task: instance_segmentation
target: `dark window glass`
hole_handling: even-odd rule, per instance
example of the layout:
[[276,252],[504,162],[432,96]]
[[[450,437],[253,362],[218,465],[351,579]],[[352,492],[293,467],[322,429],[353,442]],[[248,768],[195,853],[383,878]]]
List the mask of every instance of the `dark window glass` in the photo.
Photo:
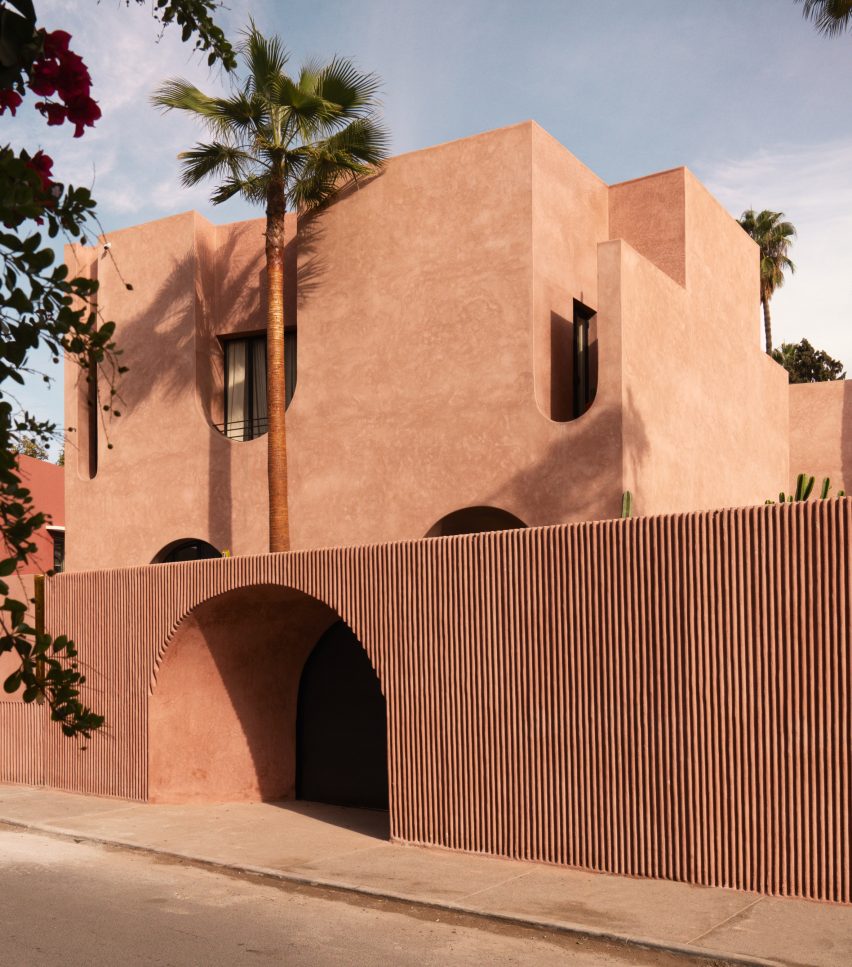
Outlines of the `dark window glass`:
[[64,531],[51,531],[51,535],[53,542],[53,570],[57,572],[62,572],[64,568],[65,544],[65,535]]
[[[229,339],[225,345],[225,414],[224,433],[231,439],[243,441],[253,439],[266,433],[268,428],[267,387],[267,341],[265,335],[239,339]],[[295,389],[297,349],[295,328],[285,331],[285,399],[288,407]]]

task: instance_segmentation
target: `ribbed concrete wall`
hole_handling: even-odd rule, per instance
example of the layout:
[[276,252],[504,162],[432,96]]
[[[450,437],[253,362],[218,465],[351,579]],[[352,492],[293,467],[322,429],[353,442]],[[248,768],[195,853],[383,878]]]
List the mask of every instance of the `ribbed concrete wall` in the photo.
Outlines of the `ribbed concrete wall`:
[[[146,705],[158,663],[177,624],[198,603],[227,589],[258,583],[286,584],[318,597],[336,609],[363,642],[379,674],[388,702],[392,834],[396,839],[622,873],[849,902],[852,898],[850,837],[852,781],[850,538],[852,499],[568,526],[406,543],[59,576],[49,582],[48,626],[72,633],[91,668],[92,701],[107,714],[108,727],[83,754],[50,730],[46,740],[46,783],[69,789],[139,799],[146,798]],[[18,708],[0,706],[4,733]],[[7,777],[22,757],[2,763]]]

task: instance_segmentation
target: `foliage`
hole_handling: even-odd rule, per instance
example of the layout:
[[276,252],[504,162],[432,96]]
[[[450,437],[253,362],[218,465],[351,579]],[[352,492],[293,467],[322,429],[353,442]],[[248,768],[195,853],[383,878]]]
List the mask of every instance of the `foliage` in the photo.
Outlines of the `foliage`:
[[264,39],[252,22],[239,49],[244,71],[229,97],[210,97],[181,78],[167,80],[153,96],[153,103],[166,110],[177,109],[196,116],[207,129],[212,139],[178,155],[183,163],[183,183],[189,187],[207,179],[217,180],[211,201],[218,205],[237,195],[266,208],[268,467],[271,551],[289,550],[285,414],[283,279],[284,221],[287,209],[310,210],[330,199],[345,183],[376,173],[387,154],[388,136],[376,116],[379,79],[361,72],[348,60],[336,56],[327,64],[308,63],[292,76],[285,72],[288,56],[278,38]]
[[836,36],[852,28],[852,0],[795,0],[795,2],[803,5],[803,16],[813,22],[818,32],[829,37]]
[[32,437],[24,436],[15,441],[14,448],[16,453],[20,454],[44,461],[48,459],[48,449],[41,443]]
[[846,375],[843,363],[821,350],[815,349],[804,337],[798,344],[782,343],[780,349],[775,349],[772,354],[773,359],[780,364],[788,371],[790,383],[810,383],[845,379]]
[[[16,151],[0,145],[0,523],[3,549],[0,555],[0,653],[14,653],[19,665],[3,682],[9,693],[22,689],[24,702],[46,702],[65,735],[88,737],[104,720],[80,701],[80,688],[86,681],[78,666],[75,644],[63,635],[53,638],[28,623],[26,603],[12,596],[8,580],[35,553],[34,533],[46,523],[44,515],[35,511],[29,490],[22,485],[16,462],[19,449],[44,447],[55,432],[55,425],[16,411],[9,384],[23,384],[30,352],[45,347],[57,363],[63,352],[89,373],[99,366],[111,398],[100,405],[102,418],[117,414],[112,405],[117,375],[122,372],[113,340],[114,323],[98,319],[95,297],[98,283],[84,278],[69,278],[66,265],[56,265],[48,240],[61,234],[72,240],[88,241],[96,205],[87,189],[57,183],[52,176],[53,161],[42,151]],[[100,118],[100,109],[92,97],[90,75],[81,58],[71,50],[71,35],[61,30],[48,32],[38,27],[32,0],[0,0],[0,114],[15,115],[24,98],[31,94],[40,99],[33,104],[49,125],[71,124],[78,138]],[[163,24],[173,20],[198,32],[197,46],[226,62],[229,47],[208,18],[214,5],[210,0],[158,0],[156,7]]]
[[64,445],[58,455],[56,462],[56,466],[64,467],[65,463],[65,450]]
[[220,204],[239,194],[250,202],[266,205],[281,190],[285,209],[310,209],[328,200],[342,185],[342,179],[373,174],[386,155],[388,137],[375,115],[378,78],[358,71],[350,61],[336,57],[328,65],[306,64],[296,78],[283,72],[289,57],[277,38],[265,39],[252,23],[240,47],[245,76],[229,98],[212,98],[179,77],[165,82],[151,100],[157,107],[186,111],[202,121],[214,139],[178,155],[183,163],[183,184],[189,187],[209,178],[220,182],[211,195],[212,204]]
[[621,519],[627,519],[633,517],[633,497],[631,491],[625,491],[622,496],[621,515]]
[[[813,476],[802,473],[797,476],[796,488],[793,494],[787,495],[783,492],[779,493],[779,504],[803,501],[809,500],[816,480]],[[830,478],[824,478],[821,486],[819,495],[820,499],[827,499],[830,494]],[[839,490],[836,497],[845,497],[845,490]],[[774,504],[775,500],[767,499],[764,504],[770,505]]]
[[[165,26],[173,22],[181,27],[182,40],[186,43],[190,38],[195,37],[195,49],[207,53],[207,62],[210,67],[218,60],[226,70],[231,71],[237,67],[235,52],[222,31],[214,22],[212,12],[223,5],[215,0],[152,0],[155,17]],[[139,5],[145,5],[148,0],[134,0]],[[130,0],[124,0],[129,7]]]
[[794,272],[795,266],[788,254],[791,243],[796,234],[795,228],[790,222],[784,221],[784,213],[765,210],[758,213],[752,209],[744,211],[738,223],[758,245],[760,250],[760,296],[764,314],[766,349],[767,354],[772,354],[771,325],[769,303],[775,291],[783,285],[785,271]]

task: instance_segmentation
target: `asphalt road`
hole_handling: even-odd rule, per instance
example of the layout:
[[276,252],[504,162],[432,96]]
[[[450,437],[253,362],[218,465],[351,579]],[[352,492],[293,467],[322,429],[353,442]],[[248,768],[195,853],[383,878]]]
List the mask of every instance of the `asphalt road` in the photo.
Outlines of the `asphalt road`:
[[123,850],[0,828],[0,889],[2,893],[2,933],[0,937],[0,965],[19,967],[84,967],[155,965],[164,967],[284,964],[292,967],[430,965],[520,965],[538,967],[621,967],[628,964],[663,967],[687,962],[674,957],[512,927],[408,905],[227,874]]

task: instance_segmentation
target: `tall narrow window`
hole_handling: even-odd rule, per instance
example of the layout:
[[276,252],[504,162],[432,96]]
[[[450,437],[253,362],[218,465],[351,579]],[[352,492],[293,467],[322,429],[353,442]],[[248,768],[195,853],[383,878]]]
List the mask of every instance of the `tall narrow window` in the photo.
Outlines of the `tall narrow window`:
[[[226,436],[235,440],[244,441],[253,439],[266,433],[268,428],[267,387],[267,342],[265,334],[242,339],[230,339],[225,344],[225,421],[223,429]],[[288,407],[294,393],[296,381],[296,329],[287,329],[285,333],[285,399]]]
[[51,537],[53,542],[53,570],[58,573],[64,571],[65,547],[65,531],[64,527],[56,526],[48,526],[47,530]]
[[574,418],[581,416],[589,407],[594,398],[596,388],[593,384],[592,349],[590,342],[590,325],[595,313],[586,306],[574,299],[573,308],[573,388],[574,392],[573,409]]

